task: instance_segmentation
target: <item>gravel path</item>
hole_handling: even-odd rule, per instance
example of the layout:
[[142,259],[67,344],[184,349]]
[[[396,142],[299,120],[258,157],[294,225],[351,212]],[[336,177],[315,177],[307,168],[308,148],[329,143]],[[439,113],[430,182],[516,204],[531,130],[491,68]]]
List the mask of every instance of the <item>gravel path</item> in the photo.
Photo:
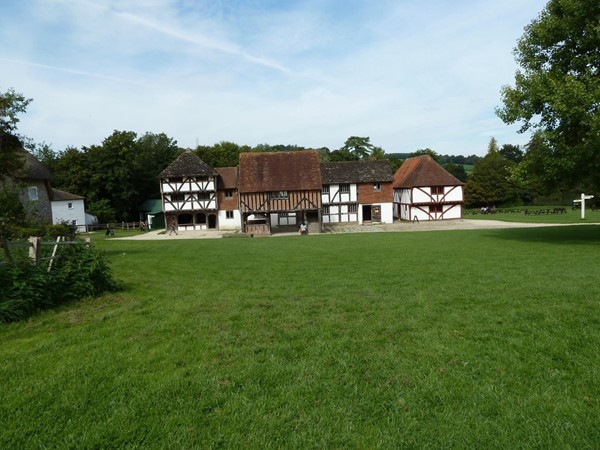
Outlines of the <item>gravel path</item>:
[[[508,222],[493,220],[482,220],[459,219],[455,220],[431,221],[417,223],[407,222],[396,222],[392,224],[374,224],[360,225],[356,224],[325,226],[325,234],[353,233],[358,232],[406,232],[450,230],[490,229],[511,228],[526,228],[577,225],[598,225],[593,223],[587,224],[551,224]],[[171,236],[163,230],[158,230],[138,235],[113,239],[130,240],[166,240],[189,239],[210,239],[221,238],[226,235],[234,235],[240,233],[213,230],[193,231],[182,231]],[[277,233],[271,237],[296,235],[299,233]]]

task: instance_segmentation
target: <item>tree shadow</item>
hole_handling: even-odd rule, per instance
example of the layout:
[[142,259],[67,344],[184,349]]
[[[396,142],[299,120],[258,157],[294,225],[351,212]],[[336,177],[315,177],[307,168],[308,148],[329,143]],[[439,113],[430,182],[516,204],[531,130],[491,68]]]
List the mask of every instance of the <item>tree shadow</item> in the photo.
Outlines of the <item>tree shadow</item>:
[[551,227],[517,228],[498,229],[493,231],[493,237],[512,241],[535,242],[562,245],[600,245],[600,225],[596,224],[588,225],[561,226]]

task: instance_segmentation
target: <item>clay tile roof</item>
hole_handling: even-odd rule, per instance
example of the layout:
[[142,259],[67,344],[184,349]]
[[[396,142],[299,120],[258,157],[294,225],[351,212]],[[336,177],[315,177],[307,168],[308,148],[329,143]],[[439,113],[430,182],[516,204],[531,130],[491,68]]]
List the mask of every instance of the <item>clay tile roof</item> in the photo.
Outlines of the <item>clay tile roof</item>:
[[187,150],[183,153],[165,169],[161,172],[160,177],[163,178],[189,176],[211,176],[216,174],[215,170],[203,161],[194,153],[190,150]]
[[284,191],[305,190],[320,190],[322,186],[319,156],[318,151],[305,150],[290,152],[268,152],[260,153],[246,152],[240,154],[239,175],[238,188],[240,193]]
[[375,160],[373,161],[358,161],[336,162],[325,163],[321,164],[322,179],[324,184],[343,183],[392,182],[393,180],[393,173],[387,161],[381,160]]
[[434,186],[457,186],[465,184],[459,180],[448,172],[429,155],[424,155],[406,159],[394,175],[394,188],[404,188]]
[[219,189],[236,189],[238,181],[238,167],[224,167],[222,168],[217,168],[215,169],[219,175],[217,185]]
[[81,200],[85,198],[83,197],[63,191],[56,189],[52,188],[52,190],[53,198],[52,196],[53,201],[60,201],[77,200]]

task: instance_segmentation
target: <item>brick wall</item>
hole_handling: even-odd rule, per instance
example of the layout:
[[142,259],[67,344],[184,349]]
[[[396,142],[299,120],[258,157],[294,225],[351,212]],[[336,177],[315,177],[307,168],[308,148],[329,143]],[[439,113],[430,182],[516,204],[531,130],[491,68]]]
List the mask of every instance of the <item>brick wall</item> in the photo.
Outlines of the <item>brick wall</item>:
[[379,192],[374,189],[374,183],[363,183],[358,185],[358,202],[361,204],[384,203],[388,203],[393,202],[393,188],[391,182],[385,183],[380,183],[381,188]]

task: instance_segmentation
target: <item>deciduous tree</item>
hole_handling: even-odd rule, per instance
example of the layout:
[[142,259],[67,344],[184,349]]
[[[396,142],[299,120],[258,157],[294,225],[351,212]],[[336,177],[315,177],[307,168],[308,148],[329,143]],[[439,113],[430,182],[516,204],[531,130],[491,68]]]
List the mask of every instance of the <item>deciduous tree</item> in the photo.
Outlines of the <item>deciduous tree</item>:
[[539,16],[528,25],[515,50],[516,59],[520,67],[515,76],[515,86],[503,86],[502,91],[503,107],[496,110],[499,117],[508,124],[521,123],[521,132],[531,129],[539,132],[537,139],[543,140],[545,145],[525,155],[522,171],[529,176],[535,177],[549,185],[559,183],[572,186],[581,181],[600,188],[600,3],[596,0],[550,0]]

